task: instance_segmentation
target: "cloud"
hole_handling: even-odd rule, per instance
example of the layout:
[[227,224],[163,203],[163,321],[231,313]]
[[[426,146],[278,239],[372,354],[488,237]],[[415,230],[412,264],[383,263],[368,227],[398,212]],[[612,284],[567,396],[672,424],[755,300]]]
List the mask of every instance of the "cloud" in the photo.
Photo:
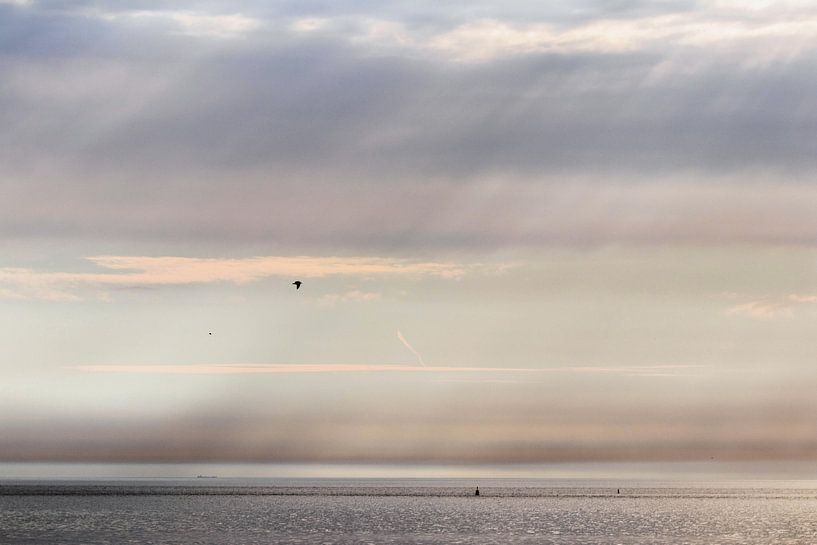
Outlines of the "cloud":
[[321,304],[331,306],[338,303],[357,302],[369,302],[379,300],[382,294],[378,292],[374,292],[357,290],[352,290],[342,293],[332,293],[321,296],[319,300]]
[[[0,118],[0,237],[26,239],[210,242],[226,246],[249,241],[312,252],[431,248],[667,243],[814,243],[816,189],[807,182],[816,165],[817,10],[807,3],[753,9],[719,2],[583,2],[576,5],[490,4],[467,9],[451,5],[354,3],[350,5],[192,2],[154,4],[147,16],[143,4],[100,2],[0,6],[0,70],[3,74]],[[190,32],[234,32],[244,39],[211,39],[206,47],[182,34],[187,20]]]
[[[78,298],[77,291],[84,287],[185,285],[221,282],[243,284],[275,276],[294,278],[316,278],[336,275],[365,277],[437,277],[447,279],[458,279],[471,272],[480,271],[480,266],[447,262],[415,261],[403,259],[371,257],[262,256],[238,259],[199,258],[168,256],[158,257],[144,256],[97,256],[86,258],[104,272],[50,272],[21,268],[0,268],[0,294],[55,300],[74,300]],[[377,294],[359,292],[345,293],[346,300],[374,300]]]
[[191,11],[163,10],[135,10],[131,11],[101,12],[90,12],[107,21],[135,24],[155,24],[170,23],[175,27],[174,31],[182,35],[194,37],[225,38],[233,38],[242,36],[250,32],[258,30],[262,25],[262,21],[240,14],[210,14]]
[[[728,314],[746,316],[751,318],[768,320],[772,319],[789,317],[793,316],[795,309],[800,306],[817,303],[817,295],[805,294],[788,294],[788,295],[773,297],[766,297],[749,301],[730,307],[727,311]],[[731,298],[740,298],[740,294],[731,294]]]
[[117,365],[113,364],[97,365],[81,365],[70,368],[81,372],[122,374],[197,375],[267,374],[380,373],[415,373],[488,374],[505,373],[509,374],[524,373],[618,374],[629,375],[643,373],[637,376],[667,376],[663,373],[675,371],[701,371],[706,366],[696,365],[663,365],[608,367],[592,366],[574,366],[539,368],[491,367],[427,366],[420,360],[421,365],[413,366],[393,364],[217,364],[155,365],[151,364],[131,365]]
[[409,21],[362,16],[352,23],[348,19],[306,18],[296,20],[291,26],[296,32],[323,33],[387,54],[425,55],[452,62],[489,62],[510,57],[546,53],[574,54],[579,53],[615,54],[671,48],[686,49],[714,48],[730,52],[741,47],[755,49],[760,56],[753,62],[767,62],[774,58],[790,57],[814,46],[817,26],[817,10],[802,6],[793,10],[767,9],[749,9],[735,5],[723,5],[704,9],[651,13],[647,12],[633,16],[611,16],[607,14],[568,21],[560,17],[547,21],[524,22],[504,17],[485,17],[433,26],[413,24]]
[[[817,447],[814,436],[815,407],[807,402],[770,404],[712,405],[686,411],[668,401],[651,409],[589,405],[548,405],[548,411],[529,404],[531,398],[524,396],[499,401],[486,393],[476,405],[471,398],[456,397],[457,410],[444,410],[446,403],[418,403],[410,409],[388,402],[374,411],[369,407],[332,406],[332,411],[296,410],[276,404],[262,411],[241,408],[225,414],[220,407],[209,407],[192,413],[155,415],[138,421],[109,415],[83,419],[62,417],[33,420],[16,425],[0,420],[4,441],[2,460],[125,461],[218,461],[404,463],[525,463],[597,461],[708,460],[714,455],[720,460],[815,460]],[[520,386],[491,384],[470,386],[482,392]]]
[[194,258],[184,257],[109,256],[88,257],[94,264],[107,269],[139,272],[105,276],[102,280],[117,283],[171,284],[225,281],[244,283],[270,276],[296,276],[312,278],[336,275],[379,276],[435,276],[451,279],[459,278],[466,274],[468,267],[454,263],[436,262],[421,262],[391,258],[361,257],[263,256],[239,259]]
[[[3,458],[143,459],[497,461],[676,458],[817,456],[808,319],[760,326],[737,316],[772,319],[803,313],[812,302],[810,248],[817,244],[817,10],[812,2],[770,3],[624,0],[417,2],[58,0],[0,3],[0,243],[0,297],[63,300],[105,297],[125,290],[221,283],[231,288],[272,279],[288,282],[332,276],[333,294],[318,289],[296,292],[326,303],[371,300],[390,282],[464,280],[456,291],[425,284],[397,323],[418,332],[427,304],[444,326],[428,323],[424,341],[445,361],[446,326],[468,352],[465,366],[327,364],[216,365],[212,361],[265,361],[273,348],[279,361],[377,361],[395,347],[391,304],[368,308],[354,321],[337,312],[284,314],[266,304],[230,305],[191,321],[190,299],[153,301],[158,304],[58,306],[10,302],[0,423],[15,421],[21,432],[3,433]],[[683,361],[717,361],[723,375],[694,367],[530,367],[548,361],[657,361],[669,350]],[[471,282],[489,269],[464,257],[495,262],[507,254],[535,262],[508,282]],[[712,315],[700,296],[726,287],[755,293],[721,304],[735,316]],[[154,414],[123,426],[98,420],[129,411]],[[651,245],[599,253],[582,251],[593,245]],[[233,331],[200,344],[202,327]],[[241,409],[251,388],[262,390],[248,416]],[[123,365],[54,369],[58,366],[107,361]],[[516,369],[498,369],[491,362],[524,362]],[[85,254],[97,257],[68,267],[65,261]],[[222,393],[227,401],[215,410],[212,401]],[[54,415],[80,419],[71,427]],[[183,256],[259,256],[232,259]]]
[[408,342],[399,330],[397,332],[397,337],[400,341],[411,353],[415,355],[417,359],[421,366],[426,367],[422,357],[419,352],[415,350],[413,346]]
[[788,301],[772,300],[760,300],[758,301],[753,301],[734,306],[728,309],[728,314],[741,315],[753,318],[764,319],[770,319],[784,317],[788,317],[792,315],[792,306]]

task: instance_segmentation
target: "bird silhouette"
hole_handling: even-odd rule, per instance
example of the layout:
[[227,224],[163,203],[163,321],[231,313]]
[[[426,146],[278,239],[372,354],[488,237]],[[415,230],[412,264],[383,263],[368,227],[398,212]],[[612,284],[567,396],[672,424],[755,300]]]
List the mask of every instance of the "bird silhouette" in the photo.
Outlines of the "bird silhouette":
[[297,291],[300,287],[302,283],[301,281],[294,281],[296,282],[291,283],[296,286],[296,289]]

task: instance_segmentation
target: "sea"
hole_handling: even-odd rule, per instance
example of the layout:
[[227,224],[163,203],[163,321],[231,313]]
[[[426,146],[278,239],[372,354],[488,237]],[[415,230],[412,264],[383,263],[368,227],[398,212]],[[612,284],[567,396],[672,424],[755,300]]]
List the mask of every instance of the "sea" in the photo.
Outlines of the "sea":
[[755,481],[695,482],[581,479],[443,479],[222,478],[205,475],[188,478],[116,479],[0,479],[0,545],[32,544],[175,544],[229,545],[254,544],[623,544],[703,544],[817,544],[817,481]]

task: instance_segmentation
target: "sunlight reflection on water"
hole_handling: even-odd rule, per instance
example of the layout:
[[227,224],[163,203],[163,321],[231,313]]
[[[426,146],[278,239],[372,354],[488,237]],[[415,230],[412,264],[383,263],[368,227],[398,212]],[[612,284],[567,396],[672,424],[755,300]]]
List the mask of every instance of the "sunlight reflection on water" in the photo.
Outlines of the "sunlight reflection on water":
[[321,486],[316,481],[256,486],[232,482],[221,485],[166,482],[116,483],[2,483],[0,494],[0,543],[55,544],[148,542],[161,544],[360,543],[480,543],[645,544],[653,543],[726,544],[817,543],[817,489],[798,487],[751,487],[709,488],[698,486],[641,488],[623,485],[621,495],[605,487],[543,487],[541,481],[511,486],[481,486],[482,495],[477,499],[462,482],[437,482],[438,486],[410,486],[367,480]]

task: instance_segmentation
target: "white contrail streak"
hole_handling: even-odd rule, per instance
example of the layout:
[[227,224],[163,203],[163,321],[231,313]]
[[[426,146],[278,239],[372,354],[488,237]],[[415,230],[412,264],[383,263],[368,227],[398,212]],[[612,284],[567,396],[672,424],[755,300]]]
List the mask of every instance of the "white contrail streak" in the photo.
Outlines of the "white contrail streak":
[[426,367],[426,365],[423,360],[422,356],[415,350],[405,338],[399,330],[397,332],[397,336],[400,341],[416,356],[421,366]]

